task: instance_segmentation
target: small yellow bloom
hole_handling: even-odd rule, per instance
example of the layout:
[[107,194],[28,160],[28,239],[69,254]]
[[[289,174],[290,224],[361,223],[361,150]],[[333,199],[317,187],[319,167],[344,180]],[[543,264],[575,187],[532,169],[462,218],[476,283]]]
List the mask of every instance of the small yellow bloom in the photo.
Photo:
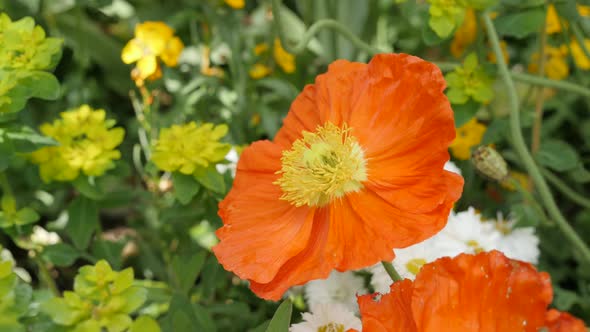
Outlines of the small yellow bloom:
[[[567,47],[563,46],[558,48],[550,46],[545,46],[545,57],[546,57],[544,74],[548,77],[557,80],[561,80],[565,78],[569,75],[569,68],[566,56],[568,52]],[[538,67],[539,53],[534,53],[531,58],[531,62],[528,67],[529,71],[534,73],[538,72]]]
[[450,48],[451,53],[455,58],[460,58],[468,47],[475,41],[477,34],[477,20],[473,9],[470,8],[465,11],[465,17],[463,23],[456,31],[452,42]]
[[164,171],[172,172],[177,171],[188,175],[193,174],[200,169],[207,168],[210,164],[214,164],[222,160],[231,148],[230,144],[218,142],[219,140],[227,134],[228,128],[224,123],[216,126],[210,123],[207,123],[197,126],[194,121],[184,125],[174,125],[169,128],[162,129],[158,140],[155,145],[151,159],[158,168]]
[[173,67],[177,65],[178,59],[184,47],[184,45],[180,39],[174,36],[174,31],[163,22],[153,22],[149,21],[137,25],[135,29],[135,37],[127,43],[122,52],[121,58],[124,63],[128,64],[136,62],[134,78],[139,85],[143,85],[144,79],[155,79],[159,77],[158,72],[160,69],[158,58],[168,66]]
[[281,68],[285,73],[293,73],[295,70],[295,57],[291,54],[284,50],[279,39],[275,38],[274,45],[273,54],[276,62]]
[[101,109],[95,110],[84,104],[77,109],[60,113],[61,119],[55,120],[52,124],[46,123],[41,126],[40,130],[43,134],[56,140],[61,145],[45,147],[36,151],[31,154],[32,162],[39,164],[41,177],[44,182],[57,181],[71,181],[76,179],[81,172],[89,176],[99,176],[114,166],[113,160],[120,159],[120,152],[115,149],[123,141],[124,129],[120,128],[113,128],[115,120],[105,120],[105,111]]
[[227,5],[235,9],[240,9],[244,7],[245,5],[245,0],[224,0]]
[[561,26],[559,21],[560,19],[558,14],[553,4],[549,4],[546,16],[546,33],[548,34],[552,34],[561,32]]
[[590,6],[587,6],[578,4],[577,7],[578,12],[580,16],[585,17],[589,17],[590,15]]
[[473,118],[456,130],[456,137],[450,146],[451,151],[454,157],[460,160],[468,160],[471,155],[471,148],[481,143],[481,141],[486,130],[486,126],[478,122],[476,118]]
[[257,63],[253,65],[253,66],[249,71],[249,76],[254,79],[259,79],[268,76],[272,71],[269,67],[263,64]]
[[517,181],[520,186],[525,190],[530,191],[531,187],[531,183],[530,179],[528,175],[524,173],[516,171],[511,171],[510,170],[508,179],[505,181],[501,182],[501,186],[506,189],[511,191],[515,191],[516,189],[514,185],[514,184],[509,181],[511,179]]
[[[503,40],[500,40],[500,45],[502,53],[505,63],[509,63],[509,56],[507,47],[507,43]],[[495,64],[497,59],[496,58],[495,52],[491,51],[490,51],[487,56],[487,57],[490,62]]]
[[257,44],[254,49],[254,54],[258,56],[268,51],[268,44],[264,43],[259,43],[261,44]]
[[[586,70],[590,69],[590,59],[587,57],[579,43],[575,40],[573,40],[570,45],[572,56],[577,67],[581,69]],[[584,45],[586,49],[590,50],[590,39],[584,39]]]

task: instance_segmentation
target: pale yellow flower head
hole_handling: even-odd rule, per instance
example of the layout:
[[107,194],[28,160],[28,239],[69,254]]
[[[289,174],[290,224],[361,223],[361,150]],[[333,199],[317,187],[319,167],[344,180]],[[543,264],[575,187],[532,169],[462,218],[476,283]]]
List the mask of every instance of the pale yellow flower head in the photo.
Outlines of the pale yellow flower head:
[[52,123],[45,123],[39,128],[43,134],[52,138],[58,142],[58,146],[45,147],[32,153],[31,158],[34,163],[39,164],[41,178],[44,182],[57,181],[73,181],[82,173],[89,176],[99,176],[103,174],[109,169],[114,167],[113,160],[120,159],[120,152],[115,148],[123,142],[124,128],[114,128],[115,120],[105,119],[105,111],[101,109],[95,110],[87,105],[83,105],[76,109],[60,113],[61,119],[57,119]]
[[174,125],[169,128],[162,129],[153,150],[152,160],[157,167],[164,171],[172,172],[177,171],[184,174],[190,175],[201,169],[203,169],[222,161],[227,153],[232,148],[230,144],[218,142],[219,140],[227,134],[228,128],[226,124],[216,125],[209,123],[198,125],[193,121],[184,125]]
[[[579,43],[575,40],[573,40],[570,45],[572,56],[577,67],[581,69],[586,70],[590,69],[590,59],[587,57]],[[590,50],[590,39],[584,39],[584,45],[586,49]]]
[[[568,51],[566,46],[557,47],[549,46],[545,46],[545,57],[546,57],[544,70],[544,74],[549,78],[557,80],[561,80],[565,78],[569,75],[569,66],[567,61],[567,57]],[[534,73],[538,72],[539,53],[535,53],[532,55],[531,62],[528,68],[529,71]]]
[[273,54],[276,62],[281,68],[285,73],[293,73],[295,70],[295,56],[291,54],[284,50],[279,39],[277,37],[274,42]]
[[149,21],[137,25],[135,29],[135,37],[127,43],[122,52],[121,58],[124,63],[128,64],[136,62],[136,66],[133,75],[138,85],[142,85],[145,79],[157,79],[161,74],[159,60],[169,67],[173,67],[177,65],[180,54],[185,46],[180,39],[174,35],[174,31],[163,22],[155,22]]
[[265,77],[269,75],[272,71],[269,67],[265,65],[260,63],[255,63],[249,71],[249,76],[254,79],[260,79]]
[[450,146],[450,150],[454,157],[460,160],[468,160],[471,155],[471,148],[475,146],[480,144],[481,141],[486,130],[486,126],[478,122],[476,118],[473,118],[456,130],[456,137]]

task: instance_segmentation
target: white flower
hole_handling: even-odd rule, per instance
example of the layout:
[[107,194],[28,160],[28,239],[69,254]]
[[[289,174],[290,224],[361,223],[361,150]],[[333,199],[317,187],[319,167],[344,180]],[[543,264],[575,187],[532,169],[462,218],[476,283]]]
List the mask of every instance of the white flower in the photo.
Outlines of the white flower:
[[33,231],[30,237],[30,241],[34,244],[40,246],[47,246],[56,244],[60,242],[61,240],[58,234],[54,232],[48,232],[42,227],[36,225],[33,227]]
[[32,279],[28,271],[23,268],[16,266],[16,262],[11,252],[1,246],[0,247],[0,262],[8,261],[12,262],[12,269],[13,271],[19,278],[28,283],[31,283]]
[[321,280],[314,280],[307,283],[304,291],[306,300],[312,311],[318,304],[338,304],[342,305],[350,311],[355,312],[359,312],[356,295],[361,295],[366,293],[364,285],[363,279],[350,271],[346,272],[341,272],[333,271],[327,279]]
[[[455,241],[445,242],[445,239],[438,235],[424,241],[408,247],[400,249],[395,249],[395,258],[392,263],[399,274],[403,278],[414,280],[417,274],[423,265],[445,256],[454,256],[464,250],[465,246]],[[372,273],[371,284],[376,292],[384,294],[390,292],[390,286],[393,282],[391,278],[380,263],[373,266],[370,270]]]
[[498,213],[498,219],[496,222],[496,227],[501,231],[503,235],[500,240],[496,249],[503,252],[509,258],[528,262],[534,264],[538,264],[540,254],[539,245],[539,239],[535,233],[534,227],[530,227],[514,228],[515,222],[510,220],[504,221],[501,213]]
[[359,331],[362,329],[361,321],[350,311],[341,305],[335,304],[318,304],[311,313],[302,313],[303,322],[291,325],[289,329],[290,332],[315,332],[319,331],[332,332],[337,332],[346,331],[349,329],[355,329]]
[[223,174],[229,170],[234,178],[235,176],[237,165],[237,163],[239,159],[239,156],[235,148],[232,147],[225,157],[225,159],[230,163],[224,164],[218,164],[217,163],[216,168],[219,173]]
[[227,64],[227,63],[231,56],[231,50],[227,43],[222,43],[212,49],[210,54],[211,62],[216,65],[222,65]]
[[482,220],[481,214],[477,213],[472,206],[468,210],[456,213],[452,211],[447,224],[440,234],[441,240],[444,245],[455,247],[459,244],[464,248],[459,252],[455,253],[455,255],[462,252],[469,253],[474,253],[496,249],[498,245],[502,235],[496,228],[494,223]]
[[456,164],[451,161],[447,161],[444,166],[444,169],[451,172],[461,175],[461,170]]

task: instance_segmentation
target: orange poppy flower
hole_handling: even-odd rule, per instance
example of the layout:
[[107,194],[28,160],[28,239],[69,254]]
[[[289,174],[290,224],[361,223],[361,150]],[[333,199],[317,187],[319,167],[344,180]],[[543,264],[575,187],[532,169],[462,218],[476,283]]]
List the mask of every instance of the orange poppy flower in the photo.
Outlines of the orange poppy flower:
[[[546,310],[553,296],[549,275],[544,272],[537,272],[531,264],[509,259],[500,252],[492,251],[475,255],[463,254],[451,259],[447,257],[423,266],[414,282],[407,280],[394,283],[391,287],[390,293],[383,295],[378,302],[373,299],[375,295],[366,295],[358,298],[363,324],[363,332],[508,332],[537,332],[542,327],[548,327],[551,332],[571,331],[578,332],[572,328],[580,324],[585,332],[582,322],[566,314]],[[565,330],[556,327],[560,324]]]
[[573,316],[568,313],[559,311],[554,309],[551,309],[546,312],[545,321],[545,325],[548,329],[548,332],[587,332],[586,326],[583,321]]
[[367,64],[339,60],[330,65],[327,73],[318,76],[314,84],[308,85],[294,101],[282,127],[273,141],[257,141],[242,152],[232,190],[219,205],[219,214],[225,225],[216,232],[221,242],[212,249],[224,268],[249,281],[252,291],[262,298],[276,300],[290,287],[315,279],[326,278],[333,269],[343,271],[362,268],[394,257],[393,248],[402,248],[429,238],[444,226],[453,203],[461,196],[463,178],[442,168],[449,157],[447,149],[455,134],[452,110],[444,94],[445,82],[439,69],[433,64],[407,54],[382,54],[376,56]]

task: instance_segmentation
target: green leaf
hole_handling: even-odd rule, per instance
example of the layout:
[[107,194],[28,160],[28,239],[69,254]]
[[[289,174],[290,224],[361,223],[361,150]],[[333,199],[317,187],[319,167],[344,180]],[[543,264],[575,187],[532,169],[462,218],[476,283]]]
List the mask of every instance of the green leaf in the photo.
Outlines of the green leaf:
[[562,172],[574,169],[578,166],[579,161],[579,157],[575,149],[565,142],[558,140],[549,140],[541,143],[541,145],[535,156],[536,160],[542,165],[550,168],[558,172]]
[[539,31],[544,22],[545,16],[545,12],[543,8],[537,8],[539,7],[513,13],[507,13],[498,17],[494,24],[497,30],[500,35],[510,36],[518,38],[524,38]]
[[105,194],[101,187],[94,180],[94,178],[83,175],[79,175],[72,183],[77,191],[86,197],[92,200],[100,200],[104,198]]
[[59,82],[56,77],[52,74],[47,72],[41,71],[33,71],[35,72],[30,72],[27,76],[20,80],[19,79],[19,84],[27,88],[28,94],[30,97],[34,97],[43,99],[48,100],[54,100],[58,98],[60,94],[60,86]]
[[198,193],[200,187],[199,183],[194,176],[188,175],[183,174],[179,172],[172,172],[172,179],[174,187],[174,193],[176,198],[181,204],[185,205],[191,202],[192,198]]
[[57,266],[69,266],[73,264],[80,255],[80,253],[73,247],[68,244],[64,243],[59,243],[54,245],[48,246],[43,249],[42,256],[43,258]]
[[68,214],[69,218],[65,230],[76,247],[81,250],[85,250],[87,248],[93,233],[99,226],[98,209],[95,202],[83,196],[79,196],[72,202],[68,208]]
[[49,137],[41,135],[29,127],[24,126],[19,128],[12,128],[7,130],[5,134],[8,139],[12,141],[15,151],[21,153],[29,153],[46,146],[54,146],[59,143]]
[[206,256],[206,252],[204,250],[192,255],[176,255],[172,261],[172,267],[175,274],[177,285],[179,289],[182,293],[187,294],[194,284],[204,264]]
[[197,181],[207,188],[215,192],[220,193],[225,193],[226,189],[225,183],[223,175],[218,172],[217,171],[214,165],[210,166],[210,167],[197,170],[194,175]]
[[160,332],[161,330],[156,320],[155,321],[152,317],[146,316],[140,316],[134,321],[129,330],[129,332]]
[[119,270],[122,266],[122,251],[125,245],[125,242],[121,241],[116,242],[107,240],[98,239],[92,242],[91,251],[94,257],[98,259],[104,259],[108,261],[114,269]]
[[523,203],[519,203],[513,205],[511,209],[514,216],[513,218],[516,222],[515,227],[537,227],[543,218],[532,205]]
[[[193,305],[186,296],[179,294],[174,294],[171,300],[168,314],[162,320],[162,327],[165,332],[188,331],[215,332],[215,328],[214,321],[209,316],[205,308],[198,306],[194,309]],[[197,316],[197,311],[199,312]]]
[[466,123],[475,116],[479,108],[479,104],[471,100],[464,104],[451,105],[454,113],[455,125],[456,129],[460,127]]
[[450,36],[455,27],[455,22],[452,18],[445,16],[431,16],[429,21],[429,25],[436,34],[441,38],[446,38]]
[[442,43],[446,40],[450,38],[449,37],[445,38],[442,38],[437,35],[432,29],[429,25],[423,25],[422,30],[422,38],[427,46],[433,46],[438,45]]
[[288,299],[282,302],[276,311],[265,332],[288,332],[291,319],[292,311],[292,302]]

